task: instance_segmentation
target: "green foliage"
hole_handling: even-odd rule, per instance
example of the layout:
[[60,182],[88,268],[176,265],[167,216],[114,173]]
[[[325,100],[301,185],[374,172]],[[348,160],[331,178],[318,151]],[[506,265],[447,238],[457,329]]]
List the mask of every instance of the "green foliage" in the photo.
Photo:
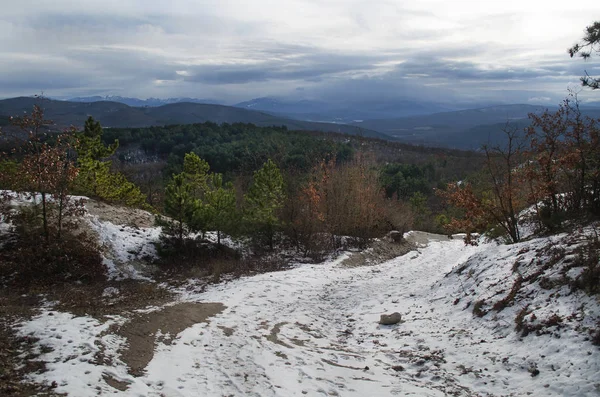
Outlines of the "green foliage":
[[99,122],[95,121],[91,116],[85,121],[84,130],[77,135],[77,143],[76,148],[79,157],[92,159],[93,160],[100,160],[105,159],[113,155],[119,146],[118,140],[114,140],[113,144],[105,145],[102,140],[103,130]]
[[23,181],[18,177],[19,171],[19,163],[13,160],[4,160],[0,162],[0,189],[21,190],[23,187]]
[[78,159],[79,173],[76,183],[78,192],[82,194],[100,198],[109,202],[118,203],[129,206],[150,209],[146,202],[146,197],[135,184],[131,182],[121,173],[111,171],[111,161],[106,159],[114,154],[119,144],[118,139],[108,146],[102,142],[103,131],[100,123],[89,117],[85,124],[84,130],[77,134],[76,150]]
[[183,167],[183,171],[187,181],[191,186],[193,193],[196,198],[201,198],[203,194],[208,188],[208,181],[210,166],[207,162],[194,153],[187,153],[184,158]]
[[205,192],[203,209],[209,229],[217,231],[217,243],[221,244],[221,235],[223,232],[231,234],[236,232],[236,223],[239,217],[236,205],[236,196],[234,188],[231,183],[224,184],[222,174],[212,174],[211,178],[210,188]]
[[103,172],[98,174],[98,194],[101,198],[110,202],[120,203],[127,206],[141,208],[149,210],[153,209],[146,203],[146,195],[140,191],[139,187],[130,181],[120,172],[111,172],[104,168]]
[[432,190],[431,187],[437,181],[433,165],[430,163],[425,166],[418,166],[413,164],[391,163],[382,167],[381,174],[381,182],[385,189],[388,197],[396,196],[398,199],[403,200],[413,197],[416,193],[420,193],[424,195],[430,195]]
[[414,223],[415,227],[420,229],[428,218],[430,217],[431,211],[428,206],[427,201],[427,197],[421,192],[417,191],[410,197],[409,202],[412,210],[415,216]]
[[278,211],[283,207],[285,196],[284,182],[281,172],[275,163],[270,158],[262,168],[254,173],[252,185],[250,187],[244,201],[245,219],[247,225],[254,230],[258,231],[260,235],[268,242],[270,248],[273,249],[273,238],[277,229],[281,224],[278,215]]
[[172,222],[164,222],[163,229],[166,235],[176,236],[180,243],[189,231],[189,223],[193,218],[197,205],[196,201],[192,195],[192,186],[186,182],[185,174],[181,173],[173,176],[166,188],[165,195],[164,211],[172,220]]
[[[165,213],[171,217],[172,221],[160,220],[166,238],[162,240],[168,243],[171,237],[175,237],[178,250],[185,245],[194,252],[196,244],[189,241],[185,242],[184,238],[191,232],[197,232],[204,233],[209,230],[217,231],[217,245],[221,245],[222,233],[232,233],[236,231],[236,223],[238,219],[235,190],[231,183],[224,184],[222,174],[209,174],[210,169],[208,163],[193,153],[185,154],[183,167],[184,171],[173,176],[166,188],[165,195]],[[169,247],[162,247],[163,252],[167,252]]]
[[168,160],[167,175],[180,172],[185,154],[193,152],[210,164],[212,171],[225,174],[239,172],[252,172],[258,170],[270,157],[285,169],[293,169],[299,171],[309,171],[312,166],[323,159],[336,158],[339,163],[352,158],[353,150],[350,144],[313,136],[304,132],[292,132],[283,127],[260,127],[250,124],[237,123],[220,125],[210,122],[200,124],[176,125],[160,127],[117,129],[110,129],[103,132],[106,143],[118,138],[122,146],[139,143],[147,155],[157,156]]

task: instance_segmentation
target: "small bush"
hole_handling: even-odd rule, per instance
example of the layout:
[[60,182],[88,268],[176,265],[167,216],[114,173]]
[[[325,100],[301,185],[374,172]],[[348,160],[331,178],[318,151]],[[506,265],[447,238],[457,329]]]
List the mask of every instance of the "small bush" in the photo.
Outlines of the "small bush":
[[582,247],[581,247],[573,264],[572,267],[583,267],[584,269],[581,274],[572,284],[572,289],[579,289],[591,294],[600,294],[600,239],[596,238],[591,239]]
[[34,234],[28,235],[22,235],[6,241],[0,254],[0,277],[8,282],[23,286],[50,284],[58,282],[75,282],[91,283],[105,280],[107,270],[103,262],[96,243],[93,238],[84,233],[74,234],[64,232],[61,240],[52,240],[46,244],[40,244],[39,235]]
[[493,309],[499,312],[512,304],[523,283],[523,279],[520,274],[519,274],[514,283],[512,287],[510,292],[502,299],[494,304]]
[[483,308],[486,302],[482,299],[475,302],[473,309],[473,314],[477,316],[478,317],[482,317],[486,315],[487,314],[487,310],[484,310]]
[[524,307],[520,310],[515,318],[515,329],[516,331],[521,333],[522,336],[526,336],[529,332],[527,325],[524,320],[526,316],[530,313],[528,304]]
[[212,273],[211,267],[218,261],[236,261],[240,259],[240,254],[235,250],[226,246],[215,244],[205,240],[186,238],[180,240],[176,237],[162,236],[159,244],[157,244],[157,251],[160,257],[158,265],[168,271],[178,271],[187,269],[204,270],[209,273]]

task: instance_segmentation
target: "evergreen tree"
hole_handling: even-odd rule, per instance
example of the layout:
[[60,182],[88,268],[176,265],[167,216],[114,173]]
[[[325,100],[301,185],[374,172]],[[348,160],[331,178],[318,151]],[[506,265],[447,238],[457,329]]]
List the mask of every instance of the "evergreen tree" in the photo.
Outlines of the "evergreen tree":
[[[600,53],[600,21],[596,21],[585,28],[585,34],[581,42],[568,49],[568,52],[572,58],[577,54],[585,60],[588,60],[591,56],[593,52]],[[583,85],[595,90],[600,88],[600,78],[596,78],[588,75],[586,71],[586,75],[580,79]]]
[[101,125],[90,116],[86,121],[84,126],[84,130],[77,135],[77,140],[76,147],[80,172],[80,176],[78,180],[81,189],[86,193],[95,196],[101,196],[99,192],[100,188],[99,184],[101,177],[105,177],[110,172],[111,162],[105,159],[114,154],[119,144],[117,139],[113,144],[106,146],[102,141],[102,137],[103,131]]
[[183,171],[184,182],[189,186],[191,196],[194,202],[194,207],[191,211],[188,223],[191,231],[205,233],[209,227],[211,219],[211,214],[210,209],[203,204],[205,194],[208,190],[209,171],[210,167],[207,162],[194,153],[187,153],[184,158]]
[[180,244],[183,242],[183,238],[187,235],[189,229],[188,225],[197,207],[196,201],[192,196],[192,188],[190,184],[186,182],[184,173],[182,173],[173,176],[166,188],[165,193],[165,198],[164,209],[166,214],[172,218],[173,222],[167,223],[167,234],[171,234],[175,236]]
[[194,153],[193,152],[185,154],[184,160],[183,171],[187,180],[191,185],[194,194],[197,198],[201,198],[204,193],[208,188],[208,175],[210,168],[209,164]]
[[264,236],[268,242],[270,248],[273,249],[273,238],[276,231],[281,223],[278,216],[278,211],[282,208],[285,198],[283,177],[278,167],[273,161],[269,159],[262,168],[254,173],[253,182],[248,192],[245,197],[245,216],[247,223],[251,228]]
[[122,203],[129,206],[142,207],[148,207],[145,201],[145,196],[136,185],[131,182],[121,173],[111,171],[112,162],[106,159],[115,153],[119,145],[118,139],[108,146],[102,142],[103,131],[100,123],[89,117],[85,123],[84,130],[77,134],[76,148],[80,172],[77,180],[77,184],[81,193],[101,198],[108,201]]
[[236,199],[235,191],[232,183],[224,184],[222,174],[212,174],[210,177],[210,188],[205,192],[203,211],[207,214],[209,229],[217,231],[217,242],[220,246],[222,232],[231,233],[234,229],[235,222],[237,218]]

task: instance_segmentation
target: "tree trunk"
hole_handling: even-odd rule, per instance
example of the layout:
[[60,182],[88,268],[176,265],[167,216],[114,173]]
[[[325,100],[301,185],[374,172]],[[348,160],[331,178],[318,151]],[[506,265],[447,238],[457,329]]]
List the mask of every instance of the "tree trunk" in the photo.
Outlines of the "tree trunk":
[[46,194],[46,193],[42,192],[41,194],[42,198],[42,209],[43,229],[45,242],[48,243],[49,241],[49,234],[47,216]]

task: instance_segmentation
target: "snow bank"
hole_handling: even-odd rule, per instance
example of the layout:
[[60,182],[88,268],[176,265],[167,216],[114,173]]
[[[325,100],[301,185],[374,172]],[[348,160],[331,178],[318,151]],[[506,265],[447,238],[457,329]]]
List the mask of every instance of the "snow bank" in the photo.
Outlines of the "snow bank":
[[114,279],[118,280],[126,278],[136,279],[151,280],[142,274],[131,262],[138,260],[151,260],[157,257],[155,245],[160,239],[161,227],[139,228],[121,225],[116,225],[110,222],[101,221],[97,216],[93,216],[88,214],[86,218],[94,231],[98,234],[99,244],[104,247],[104,261],[109,271],[109,279]]

